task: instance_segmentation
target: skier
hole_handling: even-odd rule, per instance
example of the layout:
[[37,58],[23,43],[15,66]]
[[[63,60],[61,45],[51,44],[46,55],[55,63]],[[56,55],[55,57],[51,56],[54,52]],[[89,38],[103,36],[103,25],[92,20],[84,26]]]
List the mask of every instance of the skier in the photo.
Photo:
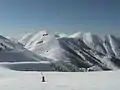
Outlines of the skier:
[[44,73],[41,73],[42,77],[42,82],[46,82],[45,79],[44,75],[42,74]]
[[42,75],[42,82],[46,82],[45,79],[44,75],[43,77]]

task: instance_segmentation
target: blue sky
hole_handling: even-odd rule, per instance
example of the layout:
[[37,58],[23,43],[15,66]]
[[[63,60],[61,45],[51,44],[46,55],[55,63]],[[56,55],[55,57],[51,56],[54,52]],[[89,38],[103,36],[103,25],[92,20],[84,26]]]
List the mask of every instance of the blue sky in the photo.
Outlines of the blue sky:
[[51,32],[52,32],[73,33],[78,31],[85,32],[89,32],[96,33],[101,35],[108,34],[113,34],[119,36],[120,32],[120,0],[0,0],[0,34],[11,36],[14,35],[22,34],[28,32],[40,30],[47,30]]

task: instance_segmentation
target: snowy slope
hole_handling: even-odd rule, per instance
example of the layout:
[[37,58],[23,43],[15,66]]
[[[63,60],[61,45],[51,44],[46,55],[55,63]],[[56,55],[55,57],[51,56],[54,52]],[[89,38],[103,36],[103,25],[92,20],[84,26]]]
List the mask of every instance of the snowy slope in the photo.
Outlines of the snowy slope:
[[28,72],[12,71],[7,69],[1,68],[0,69],[0,89],[3,90],[120,90],[120,81],[119,77],[120,75],[120,71],[105,72],[101,72],[83,73],[72,73],[48,72],[43,72],[44,75],[47,82],[43,83],[42,84],[41,79],[42,77],[41,72]]
[[[61,49],[59,45],[59,43],[57,39],[56,39],[54,35],[52,36],[53,35],[48,35],[47,31],[40,31],[42,32],[33,33],[32,37],[30,39],[29,37],[29,41],[27,38],[30,36],[26,36],[26,38],[24,40],[27,39],[28,42],[27,44],[26,42],[25,48],[29,49],[30,50],[35,52],[36,53],[46,57],[47,56],[49,58],[55,59],[60,57],[62,56],[59,56],[62,50]],[[56,53],[56,55],[53,54]],[[57,58],[52,58],[55,57]],[[21,39],[20,41],[22,41]],[[52,53],[53,52],[55,53]]]
[[[94,70],[114,70],[119,69],[120,65],[119,52],[119,48],[120,44],[118,39],[112,36],[106,36],[106,38],[105,39],[101,39],[99,36],[91,34],[92,33],[81,33],[79,32],[72,35],[68,35],[60,36],[60,34],[56,35],[50,33],[46,31],[41,31],[34,33],[26,36],[25,35],[24,40],[20,40],[19,40],[21,43],[25,41],[27,41],[27,43],[25,43],[25,48],[26,48],[40,55],[54,60],[53,66],[54,66],[66,71],[81,71],[81,68],[87,68],[91,70],[93,70],[93,66],[94,68]],[[31,36],[33,37],[30,37]]]
[[[2,36],[0,36],[0,49],[1,47],[0,54],[0,62],[14,62],[29,61],[40,61],[40,57],[41,56],[39,56],[36,54],[35,54],[32,52],[24,48],[23,45],[20,44],[16,42],[10,40]],[[41,58],[42,61],[44,59],[42,58]]]
[[112,35],[108,35],[107,37],[106,35],[106,40],[108,40],[111,48],[112,54],[110,55],[115,55],[116,57],[120,57],[120,40],[114,36]]

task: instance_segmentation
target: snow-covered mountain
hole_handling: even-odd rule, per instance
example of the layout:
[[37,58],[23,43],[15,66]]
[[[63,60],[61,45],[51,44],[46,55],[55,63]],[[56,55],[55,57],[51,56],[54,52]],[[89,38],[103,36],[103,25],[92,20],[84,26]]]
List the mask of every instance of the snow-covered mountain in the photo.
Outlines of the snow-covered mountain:
[[23,44],[25,48],[30,50],[41,56],[49,58],[53,60],[52,64],[55,68],[56,70],[67,71],[80,71],[85,68],[87,70],[114,70],[119,69],[120,65],[120,53],[119,49],[120,45],[120,39],[112,35],[106,35],[104,39],[99,37],[99,36],[89,33],[76,33],[72,35],[55,34],[55,35],[50,33],[46,31],[41,31],[33,33],[27,34],[23,37],[23,38],[18,41]]
[[2,36],[0,36],[0,62],[9,62],[7,61],[11,62],[15,62],[16,60],[16,62],[27,61],[45,61],[45,59],[34,53],[24,48],[24,47],[21,43],[12,41]]
[[25,70],[29,71],[27,70],[32,71],[40,70],[49,71],[53,71],[54,69],[55,68],[51,67],[51,63],[50,63],[52,60],[42,56],[36,54],[29,50],[25,49],[21,43],[14,41],[8,39],[2,36],[0,36],[0,67],[3,67],[15,70]]

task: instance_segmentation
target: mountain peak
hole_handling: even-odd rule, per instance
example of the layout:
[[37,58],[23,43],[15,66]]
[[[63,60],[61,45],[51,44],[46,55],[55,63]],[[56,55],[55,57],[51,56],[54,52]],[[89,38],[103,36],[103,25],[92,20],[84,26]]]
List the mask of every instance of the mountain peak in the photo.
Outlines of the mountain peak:
[[82,34],[84,33],[78,32],[75,33],[71,35],[68,36],[71,38],[82,38]]

